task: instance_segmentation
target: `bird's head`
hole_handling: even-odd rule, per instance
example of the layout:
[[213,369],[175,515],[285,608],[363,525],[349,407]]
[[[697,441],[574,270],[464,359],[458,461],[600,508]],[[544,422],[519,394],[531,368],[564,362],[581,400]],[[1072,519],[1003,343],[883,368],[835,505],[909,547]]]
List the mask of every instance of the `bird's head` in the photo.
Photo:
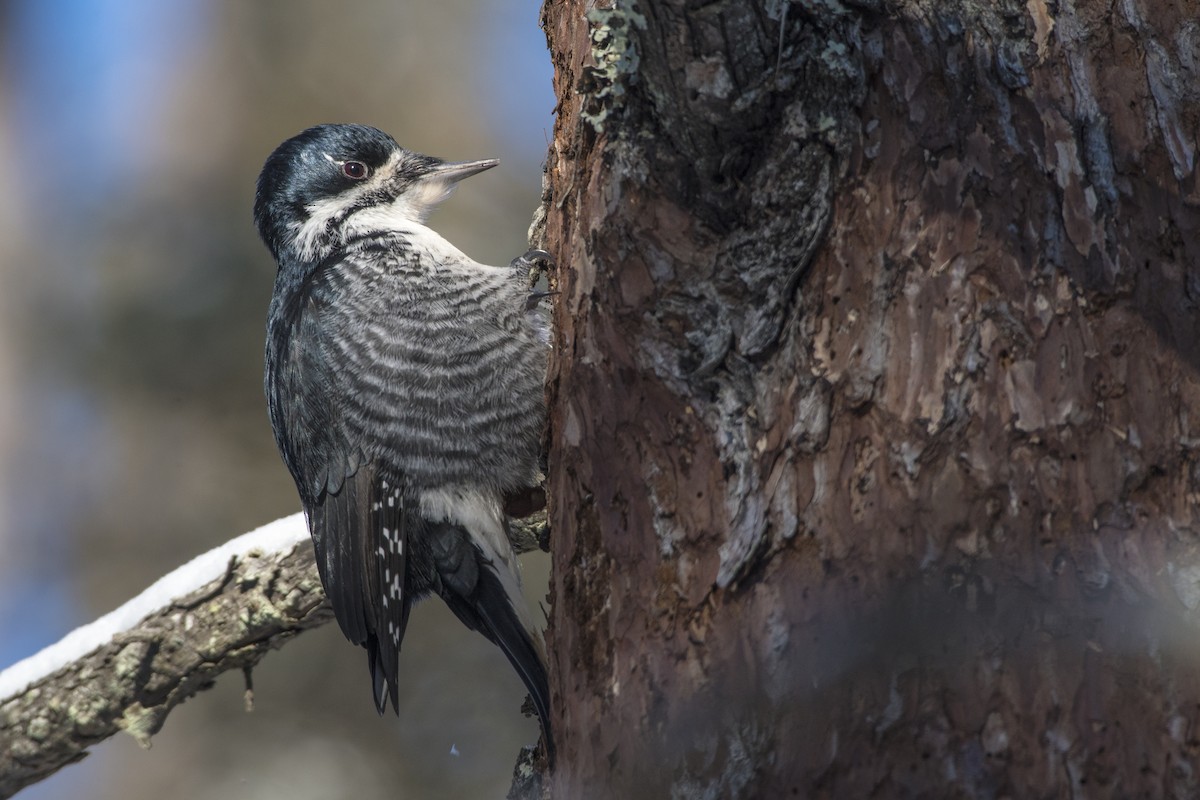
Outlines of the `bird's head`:
[[497,165],[496,159],[453,163],[405,150],[389,135],[372,127],[348,124],[327,124],[310,128],[281,144],[268,158],[258,180],[254,216],[258,231],[278,263],[310,263],[325,258],[351,236],[383,230],[404,230],[423,223],[434,206],[448,197],[457,181]]

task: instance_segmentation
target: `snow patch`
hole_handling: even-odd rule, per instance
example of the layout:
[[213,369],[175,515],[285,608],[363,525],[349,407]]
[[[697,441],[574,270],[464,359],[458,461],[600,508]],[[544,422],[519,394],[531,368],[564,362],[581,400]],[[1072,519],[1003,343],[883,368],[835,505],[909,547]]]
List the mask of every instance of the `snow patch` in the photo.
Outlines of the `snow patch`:
[[258,528],[201,555],[158,580],[143,592],[108,614],[71,632],[58,642],[0,672],[0,703],[22,692],[31,684],[104,645],[116,635],[130,629],[147,616],[168,606],[173,600],[193,593],[224,574],[231,558],[243,556],[253,551],[268,553],[289,551],[309,537],[303,514],[297,513]]

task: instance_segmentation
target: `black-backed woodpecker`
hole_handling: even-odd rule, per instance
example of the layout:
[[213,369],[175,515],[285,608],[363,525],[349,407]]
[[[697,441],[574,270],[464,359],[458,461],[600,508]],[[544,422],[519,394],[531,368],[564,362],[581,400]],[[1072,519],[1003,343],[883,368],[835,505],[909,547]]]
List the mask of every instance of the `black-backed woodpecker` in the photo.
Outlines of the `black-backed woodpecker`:
[[296,484],[314,543],[321,578],[345,637],[367,650],[376,706],[382,714],[389,700],[398,714],[398,655],[412,605],[424,596],[437,593],[462,622],[499,645],[524,682],[539,714],[548,753],[552,753],[544,643],[520,591],[519,569],[509,538],[503,498],[537,485],[548,338],[544,316],[531,299],[526,269],[480,265],[425,225],[428,214],[464,178],[495,166],[496,160],[450,163],[406,150],[381,130],[361,125],[336,124],[315,126],[284,142],[268,157],[258,181],[254,215],[258,231],[278,264],[267,329],[265,386],[276,442]]

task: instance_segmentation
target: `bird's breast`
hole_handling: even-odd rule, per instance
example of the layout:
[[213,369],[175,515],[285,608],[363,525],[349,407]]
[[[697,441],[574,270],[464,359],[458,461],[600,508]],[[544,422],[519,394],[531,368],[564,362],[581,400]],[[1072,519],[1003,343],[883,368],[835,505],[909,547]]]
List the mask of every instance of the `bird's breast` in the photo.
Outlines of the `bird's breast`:
[[520,308],[524,300],[520,289],[493,268],[473,269],[423,263],[418,255],[380,267],[379,257],[366,264],[351,258],[331,270],[314,292],[318,347],[333,379],[319,389],[330,393],[340,423],[365,444],[363,450],[418,486],[435,487],[451,484],[485,485],[500,490],[527,485],[535,472],[543,415],[542,385],[546,353],[533,330],[515,332],[500,323],[508,304]]

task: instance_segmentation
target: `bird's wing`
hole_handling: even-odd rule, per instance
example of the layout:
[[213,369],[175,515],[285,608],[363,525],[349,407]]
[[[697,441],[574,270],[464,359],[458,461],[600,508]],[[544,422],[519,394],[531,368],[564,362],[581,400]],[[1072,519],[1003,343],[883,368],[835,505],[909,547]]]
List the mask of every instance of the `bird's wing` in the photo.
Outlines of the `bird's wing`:
[[[414,507],[431,493],[457,497],[442,508],[418,508],[405,517],[408,542],[416,553],[409,562],[410,593],[437,592],[461,621],[499,646],[531,692],[541,720],[548,720],[549,700],[544,650],[537,627],[528,615],[502,512],[503,490],[528,485],[537,464],[545,354],[524,314],[524,290],[518,282],[496,284],[497,274],[457,275],[452,281],[429,281],[398,270],[377,275],[374,293],[354,297],[354,305],[339,305],[341,316],[334,321],[336,345],[329,350],[344,425],[371,440],[381,460],[410,487]],[[431,575],[412,568],[413,563],[433,569]]]
[[[308,439],[284,444],[284,452],[304,496],[324,581],[344,633],[369,649],[378,702],[395,693],[397,653],[412,600],[436,588],[463,621],[500,645],[546,712],[545,670],[535,642],[536,632],[518,613],[524,607],[515,574],[508,581],[481,536],[506,541],[502,530],[482,534],[465,522],[444,526],[455,541],[454,565],[430,553],[437,575],[414,570],[410,549],[437,540],[419,504],[427,490],[445,486],[471,486],[499,510],[503,491],[527,485],[536,469],[545,355],[502,325],[500,310],[522,314],[523,292],[515,285],[507,298],[486,271],[441,282],[412,272],[413,265],[381,245],[350,252],[317,275],[293,329],[292,360],[306,372],[273,406],[287,411],[286,425]],[[460,562],[482,572],[450,593],[441,591],[442,582],[452,583]],[[400,561],[386,542],[385,531],[399,533]]]
[[398,653],[414,598],[407,577],[408,535],[416,509],[394,471],[388,470],[362,433],[339,407],[345,379],[332,355],[326,298],[319,293],[303,297],[281,331],[270,331],[267,388],[272,421],[285,460],[297,484],[308,519],[321,578],[342,631],[350,641],[367,648],[376,704],[381,713],[389,699],[397,707]]
[[340,626],[348,639],[367,648],[376,708],[382,713],[389,699],[398,713],[398,656],[413,601],[407,579],[408,538],[414,514],[401,487],[381,476],[374,462],[362,463],[335,493],[327,491],[311,510],[309,518],[321,576]]

